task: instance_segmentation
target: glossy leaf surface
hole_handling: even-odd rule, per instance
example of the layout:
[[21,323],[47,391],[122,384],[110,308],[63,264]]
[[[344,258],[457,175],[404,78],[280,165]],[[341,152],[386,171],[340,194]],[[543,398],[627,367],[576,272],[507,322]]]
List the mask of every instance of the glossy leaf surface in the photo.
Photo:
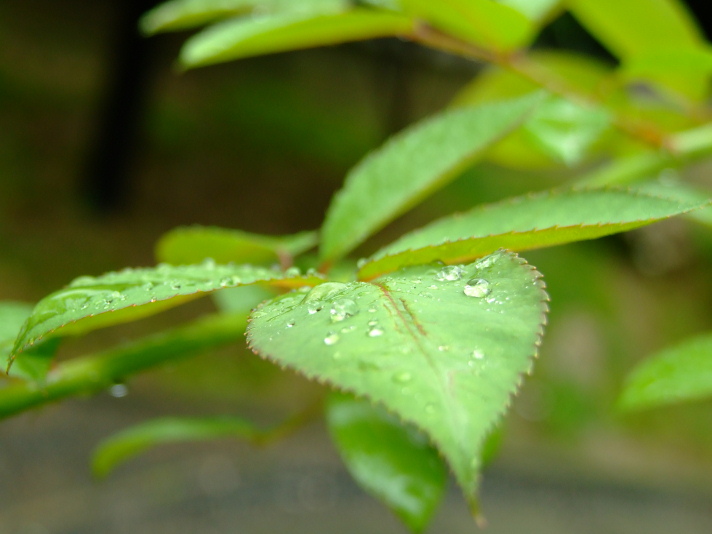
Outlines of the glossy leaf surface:
[[217,263],[246,263],[256,264],[275,263],[285,258],[290,258],[303,252],[316,245],[317,237],[316,232],[305,232],[283,237],[266,236],[235,230],[213,227],[194,226],[175,229],[163,235],[156,245],[156,256],[158,261],[176,265],[193,264],[201,262],[210,257]]
[[359,269],[359,278],[367,280],[404,266],[438,261],[457,263],[469,261],[503,247],[514,250],[527,250],[595,238],[629,230],[702,207],[710,202],[659,197],[635,191],[612,189],[574,190],[549,191],[548,192],[505,200],[499,203],[480,206],[468,212],[446,217],[408,234],[378,252]]
[[167,417],[148,421],[131,427],[120,432],[103,441],[97,448],[92,459],[92,469],[95,475],[101,477],[105,476],[119,464],[153,447],[163,444],[179,442],[208,440],[228,437],[246,439],[254,439],[260,432],[253,423],[245,419],[236,417],[216,417],[194,418]]
[[389,140],[386,144],[363,160],[348,174],[344,186],[335,196],[329,208],[323,228],[321,254],[323,260],[330,261],[341,257],[357,246],[373,233],[433,192],[455,178],[458,173],[519,124],[542,98],[539,94],[503,102],[448,111],[412,126]]
[[12,357],[50,335],[64,335],[82,333],[108,326],[140,319],[218,290],[256,283],[262,283],[285,288],[315,285],[323,281],[316,277],[286,276],[278,271],[258,267],[215,264],[212,260],[198,265],[174,266],[165,264],[152,268],[126,269],[122,271],[108,273],[98,277],[84,276],[76,279],[68,286],[42,299],[36,306],[16,339],[12,353]]
[[694,48],[703,42],[701,33],[683,3],[676,0],[598,0],[594,2],[589,0],[575,0],[569,2],[568,6],[573,15],[605,46],[615,55],[624,59],[653,50],[664,48],[673,49]]
[[527,17],[517,10],[505,4],[488,0],[441,0],[437,2],[430,0],[399,0],[406,11],[426,21],[443,32],[489,50],[500,52],[511,51],[527,44],[534,34],[535,27]]
[[354,9],[343,13],[329,14],[305,14],[285,13],[230,20],[213,26],[189,39],[181,50],[180,61],[186,67],[197,67],[252,56],[374,38],[408,34],[412,31],[413,20],[398,13],[365,9]]
[[476,488],[482,443],[507,406],[524,373],[530,369],[543,328],[547,298],[537,272],[514,254],[501,251],[470,265],[445,267],[419,266],[405,269],[371,283],[325,283],[306,294],[290,294],[266,303],[253,312],[248,330],[248,342],[255,352],[278,363],[295,369],[307,376],[380,403],[403,420],[413,423],[431,438],[450,465],[472,505],[476,509]]
[[332,394],[327,405],[326,420],[332,437],[348,470],[359,484],[393,510],[412,531],[419,532],[425,528],[442,497],[447,479],[447,471],[437,452],[423,435],[412,428],[404,425],[381,408],[373,406],[370,402],[344,394]]
[[684,341],[675,346],[663,350],[641,363],[630,375],[619,403],[623,409],[632,410],[648,408],[712,396],[712,335],[710,333]]
[[262,12],[325,12],[345,10],[349,7],[349,2],[345,0],[300,0],[296,2],[292,0],[173,0],[161,4],[148,12],[141,18],[141,27],[144,32],[150,34],[165,31],[174,31],[198,26],[211,22],[249,12],[257,7]]

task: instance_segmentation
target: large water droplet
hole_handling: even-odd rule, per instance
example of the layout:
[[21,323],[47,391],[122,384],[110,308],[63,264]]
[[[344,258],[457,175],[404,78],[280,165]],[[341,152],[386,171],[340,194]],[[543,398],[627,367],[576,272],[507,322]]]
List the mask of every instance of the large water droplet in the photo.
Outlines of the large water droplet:
[[119,398],[124,397],[128,395],[128,387],[124,384],[119,383],[112,385],[109,389],[109,393],[112,397]]
[[332,322],[339,322],[358,313],[359,309],[355,301],[347,298],[339,299],[333,302],[330,310],[330,314]]
[[481,298],[487,296],[491,291],[491,284],[487,280],[479,278],[473,278],[468,281],[463,290],[464,294],[469,297]]
[[435,277],[439,281],[455,281],[460,279],[463,273],[463,269],[459,266],[452,265],[446,266],[437,272]]
[[337,333],[333,332],[329,332],[325,338],[323,340],[326,345],[332,345],[336,344],[339,340],[339,336]]

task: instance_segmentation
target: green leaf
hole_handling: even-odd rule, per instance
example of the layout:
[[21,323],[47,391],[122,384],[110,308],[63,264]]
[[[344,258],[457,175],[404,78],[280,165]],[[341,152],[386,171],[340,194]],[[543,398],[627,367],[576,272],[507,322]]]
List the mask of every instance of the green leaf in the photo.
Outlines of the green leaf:
[[346,178],[344,186],[337,194],[330,205],[322,231],[321,258],[328,263],[343,256],[393,219],[453,179],[487,149],[518,125],[542,98],[537,94],[517,99],[491,104],[448,111],[416,124],[395,136],[353,168]]
[[425,20],[434,27],[448,34],[483,48],[498,52],[509,52],[528,44],[533,37],[536,29],[530,20],[520,12],[505,4],[488,0],[441,0],[437,2],[430,0],[400,0],[405,11]]
[[568,4],[570,11],[587,30],[615,55],[622,59],[626,59],[658,49],[687,49],[696,48],[704,42],[701,31],[682,3],[675,0],[571,0]]
[[500,248],[523,250],[563,244],[623,232],[708,205],[710,201],[670,199],[622,189],[574,189],[552,191],[509,199],[498,203],[479,206],[471,211],[446,217],[408,234],[382,249],[361,266],[358,274],[360,279],[368,280],[406,265],[421,264],[436,261],[455,263],[470,261]]
[[246,318],[245,314],[216,314],[170,330],[88,356],[72,359],[58,364],[52,369],[39,387],[34,382],[14,382],[0,389],[0,419],[51,402],[74,395],[93,393],[104,390],[131,375],[167,362],[173,362],[205,350],[243,339]]
[[23,324],[30,315],[34,306],[28,303],[9,301],[4,301],[0,303],[0,355],[9,355],[16,337]]
[[349,7],[349,2],[345,0],[300,0],[296,2],[292,0],[173,0],[159,5],[148,12],[142,17],[140,24],[142,31],[147,34],[151,34],[159,32],[180,30],[195,27],[218,20],[246,13],[258,7],[263,12],[325,12],[345,10]]
[[151,420],[131,427],[120,432],[103,441],[95,450],[92,461],[92,472],[99,477],[105,477],[119,464],[149,449],[162,444],[190,441],[202,441],[228,437],[252,440],[259,436],[261,431],[251,422],[243,418],[222,416],[197,418],[169,417]]
[[656,181],[643,183],[635,186],[636,190],[641,191],[647,194],[676,199],[686,202],[690,202],[706,204],[706,207],[692,211],[685,216],[705,225],[712,227],[712,206],[709,205],[712,198],[712,192],[698,189],[688,184],[672,179],[674,180]]
[[358,483],[367,491],[386,504],[412,531],[421,532],[427,525],[441,500],[447,479],[447,471],[437,452],[423,435],[411,427],[405,426],[384,410],[369,403],[344,394],[332,394],[327,405],[326,419],[332,438],[337,446],[347,468]]
[[10,362],[21,352],[52,335],[66,335],[83,333],[108,326],[137,320],[218,290],[259,283],[286,288],[315,285],[323,281],[315,276],[288,276],[281,272],[259,267],[215,264],[211,259],[197,265],[175,266],[165,264],[152,268],[127,269],[117,272],[108,273],[98,277],[84,276],[75,279],[69,286],[46,297],[37,304],[18,335],[12,350]]
[[280,237],[267,236],[235,230],[212,227],[194,226],[174,229],[163,235],[156,245],[156,256],[158,261],[178,265],[199,263],[210,257],[218,263],[238,263],[269,264],[293,257],[317,245],[317,232],[303,232],[288,236]]
[[313,378],[381,404],[403,420],[414,424],[429,436],[452,468],[474,511],[477,507],[476,490],[482,443],[506,408],[524,373],[530,370],[543,328],[546,296],[539,274],[516,255],[501,251],[473,264],[433,269],[423,265],[409,268],[371,283],[329,283],[318,286],[305,296],[292,294],[267,302],[253,312],[247,334],[250,347],[259,354]]
[[637,410],[712,396],[712,334],[708,333],[685,341],[675,346],[667,348],[652,356],[637,367],[628,377],[619,405],[626,410]]
[[213,26],[192,37],[185,43],[180,56],[181,63],[188,68],[218,63],[252,56],[374,38],[410,34],[413,28],[413,20],[398,13],[365,9],[354,9],[343,13],[329,14],[304,14],[284,13],[231,20]]

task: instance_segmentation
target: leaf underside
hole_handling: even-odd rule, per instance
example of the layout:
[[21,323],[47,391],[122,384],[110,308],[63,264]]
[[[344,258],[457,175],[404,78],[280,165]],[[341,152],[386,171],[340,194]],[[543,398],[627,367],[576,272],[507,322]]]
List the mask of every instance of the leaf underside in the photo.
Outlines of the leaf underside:
[[255,352],[280,364],[294,368],[309,377],[380,403],[404,420],[413,423],[431,438],[450,465],[474,509],[481,444],[508,404],[511,394],[517,389],[522,374],[530,370],[543,328],[547,297],[538,273],[515,254],[500,251],[473,264],[447,267],[419,266],[408,268],[370,283],[356,282],[345,284],[329,283],[318,286],[306,295],[292,293],[266,303],[253,312],[247,333],[250,346]]

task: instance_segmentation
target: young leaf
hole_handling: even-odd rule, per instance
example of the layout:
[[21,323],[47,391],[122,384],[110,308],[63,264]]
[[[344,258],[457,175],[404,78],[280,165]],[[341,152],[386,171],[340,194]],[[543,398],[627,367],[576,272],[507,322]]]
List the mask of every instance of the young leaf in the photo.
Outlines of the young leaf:
[[358,483],[367,491],[386,504],[413,532],[421,532],[427,525],[442,497],[447,479],[447,471],[437,452],[422,434],[400,422],[396,418],[365,400],[357,399],[350,395],[334,393],[330,396],[326,412],[327,425],[347,468]]
[[258,354],[295,369],[307,376],[380,403],[403,420],[413,423],[431,438],[452,468],[474,511],[477,507],[476,490],[481,448],[488,433],[506,408],[524,373],[530,370],[543,328],[547,297],[538,273],[513,253],[500,251],[473,264],[439,269],[421,265],[402,270],[391,277],[380,278],[373,283],[327,283],[315,288],[305,296],[291,294],[265,303],[253,312],[247,333],[250,346]]
[[174,229],[163,235],[156,245],[156,256],[158,261],[175,265],[196,264],[210,257],[218,263],[237,263],[268,264],[291,258],[315,246],[317,242],[317,232],[303,232],[288,236],[278,237],[261,235],[235,230],[213,227],[192,226]]
[[322,232],[321,257],[327,263],[343,256],[362,242],[369,236],[432,192],[456,177],[457,173],[465,168],[486,150],[518,125],[541,99],[542,95],[536,94],[521,98],[491,104],[448,111],[412,126],[389,140],[385,145],[360,162],[347,176],[342,190],[338,192],[328,210]]
[[316,285],[323,280],[315,276],[288,276],[278,271],[253,266],[217,265],[210,259],[198,265],[174,266],[165,264],[152,268],[126,269],[122,271],[108,273],[98,277],[84,276],[76,279],[68,286],[42,299],[36,306],[17,337],[11,355],[10,364],[16,355],[51,335],[67,335],[87,332],[104,327],[140,319],[218,290],[250,284],[260,283],[287,288]]
[[406,16],[393,12],[357,8],[343,13],[329,14],[307,14],[284,13],[230,20],[213,26],[190,38],[181,50],[180,61],[187,68],[202,66],[258,55],[373,38],[408,34],[412,32],[414,22]]
[[361,266],[358,275],[359,279],[368,280],[404,266],[438,261],[457,263],[469,261],[503,247],[518,251],[563,244],[623,232],[708,205],[711,201],[687,200],[659,197],[639,192],[619,189],[575,189],[552,191],[506,200],[498,203],[480,206],[468,212],[445,217],[408,234],[382,249]]
[[529,19],[520,12],[505,4],[488,0],[441,0],[437,2],[430,0],[399,0],[405,11],[418,17],[446,33],[489,50],[499,52],[509,52],[526,45],[534,35],[536,27]]
[[77,358],[61,363],[52,369],[40,387],[31,382],[16,382],[0,389],[0,419],[16,414],[31,408],[74,395],[89,394],[104,390],[131,375],[167,362],[191,356],[203,350],[242,340],[246,321],[246,314],[216,314],[170,330],[89,356]]
[[654,50],[663,49],[690,49],[695,48],[704,42],[701,32],[683,4],[677,0],[597,0],[593,2],[589,0],[573,0],[568,3],[569,9],[582,25],[616,56],[625,59]]
[[619,403],[624,410],[637,410],[712,396],[712,334],[708,333],[685,341],[677,345],[663,350],[640,364],[629,376]]
[[92,461],[92,472],[99,477],[105,477],[119,464],[151,448],[162,444],[179,442],[208,440],[229,437],[252,440],[262,433],[253,423],[245,419],[236,417],[213,417],[191,418],[168,417],[148,421],[131,427],[120,432],[103,441],[95,450]]

